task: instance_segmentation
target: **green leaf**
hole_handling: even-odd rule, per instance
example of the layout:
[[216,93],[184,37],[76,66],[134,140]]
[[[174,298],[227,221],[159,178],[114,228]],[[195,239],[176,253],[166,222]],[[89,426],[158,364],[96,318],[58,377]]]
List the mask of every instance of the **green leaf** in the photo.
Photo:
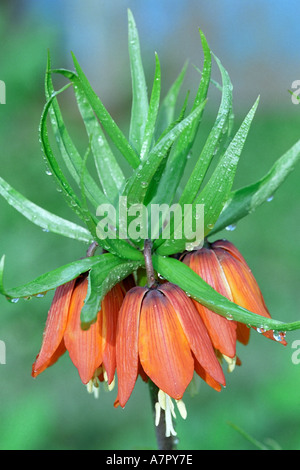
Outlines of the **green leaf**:
[[[170,182],[169,183],[168,179],[172,180],[172,171],[165,171],[168,160],[172,148],[171,146],[168,153],[166,158],[164,158],[160,165],[149,186],[144,202],[145,205],[148,205],[151,201],[151,204],[159,204],[165,201],[168,197],[168,190]],[[183,106],[179,115],[177,119],[171,122],[171,123],[168,127],[162,134],[158,140],[157,143],[175,127],[179,123],[184,119],[185,114],[187,106],[189,96],[189,92],[188,92],[184,102]],[[165,184],[166,185],[162,185],[161,183],[164,172],[168,174],[168,178],[164,180]]]
[[85,328],[96,320],[100,308],[101,302],[104,297],[113,287],[135,271],[140,266],[140,262],[130,262],[122,260],[118,260],[113,264],[107,265],[104,270],[103,265],[97,264],[92,268],[89,274],[89,284],[87,297],[86,297],[84,306],[81,313],[81,322]]
[[129,138],[131,145],[133,145],[139,155],[140,154],[144,140],[145,126],[147,121],[148,109],[148,101],[147,88],[140,49],[139,37],[134,18],[130,10],[128,10],[128,29],[129,51],[130,63],[132,82],[132,105],[130,127]]
[[146,161],[142,162],[139,167],[128,181],[124,194],[128,199],[128,204],[143,203],[147,192],[148,187],[156,173],[163,159],[167,157],[170,149],[176,140],[185,129],[192,126],[202,112],[205,103],[203,103],[181,122],[174,127],[171,131],[160,140],[150,152]]
[[[230,194],[240,156],[252,122],[255,112],[257,108],[259,99],[257,99],[255,103],[247,115],[223,156],[221,158],[216,168],[203,190],[195,200],[192,207],[193,214],[195,213],[197,205],[204,204],[204,238],[213,228]],[[157,249],[157,253],[164,255],[168,255],[184,251],[187,242],[190,242],[184,238],[180,240],[174,240],[174,235],[167,240]]]
[[109,253],[101,255],[82,259],[63,266],[49,272],[38,277],[34,280],[19,287],[8,289],[4,288],[3,282],[4,258],[2,258],[0,266],[0,293],[7,297],[9,299],[16,299],[25,298],[38,295],[39,294],[44,293],[68,282],[78,277],[79,275],[88,271],[95,265],[100,263],[103,268],[116,262],[116,257]]
[[157,122],[156,134],[157,138],[171,125],[174,120],[176,106],[178,97],[184,78],[186,74],[188,63],[186,62],[179,75],[175,81],[170,88],[167,94],[163,100],[159,110]]
[[[173,200],[185,169],[189,154],[194,143],[199,127],[204,109],[204,105],[202,111],[195,120],[192,125],[186,128],[181,134],[168,160],[166,168],[162,176],[160,183],[161,190],[157,190],[163,194],[162,203],[170,204]],[[211,53],[204,34],[200,31],[201,40],[204,53],[204,61],[202,77],[192,108],[192,112],[200,105],[205,102],[207,95],[210,82],[211,70]]]
[[114,253],[118,256],[123,259],[135,261],[142,261],[144,260],[143,253],[136,248],[131,245],[127,241],[118,239],[109,239],[109,250],[113,253]]
[[[53,98],[52,104],[49,108],[50,122],[61,154],[66,166],[77,185],[79,185],[83,161],[66,128],[58,102],[56,98]],[[85,191],[88,198],[95,208],[100,204],[108,202],[103,193],[97,185],[91,176],[86,170],[84,181]],[[49,100],[55,91],[53,85],[51,73],[51,65],[50,56],[48,53],[47,69],[46,73],[45,86],[46,99]],[[73,72],[69,72],[69,76],[73,76]]]
[[[48,113],[53,101],[58,94],[62,92],[69,87],[70,83],[60,90],[52,94],[51,98],[47,102],[44,108],[41,119],[40,124],[40,138],[44,155],[48,164],[49,170],[53,176],[56,180],[62,191],[62,193],[65,197],[66,201],[72,210],[74,210],[79,217],[86,223],[86,214],[82,209],[81,202],[76,194],[73,190],[63,173],[55,157],[50,144],[48,135],[47,124],[47,119]],[[91,229],[94,236],[94,227]]]
[[141,160],[146,158],[151,146],[153,139],[155,128],[159,107],[161,87],[161,72],[159,59],[157,54],[155,54],[156,65],[155,72],[154,81],[151,96],[147,120],[145,127],[144,136],[141,148],[140,155]]
[[108,112],[101,101],[92,88],[88,80],[82,70],[74,54],[72,54],[75,67],[80,81],[80,85],[99,120],[103,128],[107,133],[116,147],[133,168],[137,168],[140,163],[140,160],[137,154],[113,119]]
[[93,242],[93,238],[90,232],[84,228],[51,213],[33,203],[27,199],[21,194],[14,189],[5,181],[0,176],[0,194],[5,198],[7,202],[31,222],[45,230],[70,238],[89,243]]
[[75,94],[79,109],[84,122],[91,145],[91,149],[93,153],[96,169],[105,195],[109,201],[114,202],[117,198],[121,189],[124,185],[125,179],[121,169],[111,149],[95,115],[91,106],[86,98],[81,86],[75,78],[74,81],[74,86]]
[[285,180],[289,174],[293,171],[295,165],[300,159],[300,140],[282,156],[278,159],[270,170],[263,178],[255,183],[232,192],[215,226],[211,232],[211,235],[216,233],[228,226],[234,224],[247,215],[253,212],[258,207],[272,197],[273,197],[276,191]]
[[300,328],[300,322],[284,323],[280,321],[263,317],[245,309],[232,302],[217,292],[210,286],[188,266],[174,258],[158,256],[153,256],[153,263],[154,269],[170,282],[176,284],[184,290],[187,294],[210,310],[224,317],[255,327],[262,327],[266,330],[282,331],[282,332],[295,330]]
[[205,229],[203,234],[206,236],[214,226],[229,196],[234,180],[240,156],[242,152],[253,119],[260,99],[258,98],[241,125],[235,136],[232,140],[226,151],[220,160],[213,174],[201,193],[196,199],[194,204],[204,204]]
[[229,118],[232,112],[232,84],[228,73],[218,58],[214,57],[220,70],[222,78],[222,97],[217,117],[213,127],[207,139],[198,159],[188,180],[179,201],[181,205],[194,203],[193,202],[199,191],[211,162],[219,147],[222,136],[229,124]]

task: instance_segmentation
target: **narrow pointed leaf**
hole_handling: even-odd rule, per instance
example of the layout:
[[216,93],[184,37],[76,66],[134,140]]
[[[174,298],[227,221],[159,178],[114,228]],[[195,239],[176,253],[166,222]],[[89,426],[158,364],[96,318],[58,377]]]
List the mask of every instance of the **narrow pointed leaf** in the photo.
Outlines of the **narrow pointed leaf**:
[[[259,99],[257,99],[255,103],[244,120],[228,148],[220,160],[215,170],[203,190],[195,200],[193,204],[193,211],[195,211],[197,205],[204,204],[204,236],[207,236],[214,226],[230,194],[240,156],[252,122],[255,112],[257,108]],[[184,251],[188,240],[184,239],[174,241],[173,235],[170,239],[165,241],[156,251],[162,255],[168,255]]]
[[74,90],[79,109],[82,117],[91,143],[91,147],[99,179],[101,183],[104,193],[108,200],[114,202],[124,184],[125,179],[121,169],[111,149],[95,115],[92,108],[87,100],[83,91],[79,84],[75,82]]
[[284,323],[280,321],[260,316],[245,309],[232,302],[220,294],[216,291],[191,269],[183,263],[173,258],[158,256],[153,256],[153,264],[156,271],[166,279],[182,288],[188,295],[212,311],[224,317],[228,317],[236,321],[255,327],[262,327],[266,330],[287,331],[295,330],[300,328],[300,321],[288,323]]
[[186,74],[188,63],[185,64],[177,78],[170,88],[167,94],[163,100],[159,110],[157,126],[156,133],[157,138],[169,127],[174,120],[176,106],[178,97],[184,78]]
[[159,59],[157,54],[155,54],[156,65],[155,72],[154,81],[152,90],[150,102],[143,140],[141,148],[140,156],[141,160],[146,158],[151,146],[153,139],[160,101],[161,83],[161,71]]
[[67,85],[57,92],[53,93],[51,97],[46,104],[43,111],[40,123],[40,138],[42,145],[43,152],[50,170],[53,176],[56,180],[62,191],[62,193],[65,197],[66,201],[72,210],[74,210],[79,217],[85,222],[86,220],[86,215],[82,209],[81,202],[76,194],[70,185],[62,171],[55,157],[50,144],[48,135],[47,124],[47,119],[48,113],[53,101],[57,95],[65,90],[69,85]]
[[198,193],[204,178],[212,160],[218,149],[223,134],[227,127],[229,127],[229,119],[232,113],[232,85],[228,73],[216,56],[215,59],[220,70],[222,78],[222,97],[217,117],[214,125],[206,141],[198,159],[188,180],[180,199],[180,203],[181,205],[194,203],[193,202]]
[[215,224],[229,196],[233,183],[240,157],[253,119],[260,99],[258,98],[244,120],[228,148],[219,162],[213,174],[201,193],[196,199],[194,204],[204,204],[205,218],[205,227],[204,234],[206,236]]
[[[204,109],[204,105],[202,111],[195,120],[192,125],[185,129],[180,136],[167,163],[166,170],[162,176],[160,184],[161,190],[163,194],[163,203],[170,204],[173,200],[185,169],[188,157],[194,143],[201,120]],[[211,72],[211,53],[204,34],[200,31],[201,40],[204,53],[204,61],[202,77],[192,108],[192,112],[200,105],[205,102],[207,95],[210,82]]]
[[84,228],[51,213],[35,204],[27,199],[21,194],[14,189],[5,181],[0,176],[0,194],[5,198],[7,202],[31,222],[45,230],[70,238],[90,243],[94,240],[90,232]]
[[[66,128],[58,102],[56,98],[52,100],[52,104],[49,109],[50,121],[60,151],[63,159],[70,173],[77,185],[79,185],[82,166],[82,159]],[[100,188],[97,185],[94,180],[87,171],[85,174],[84,184],[87,197],[90,200],[94,207],[98,207],[98,205],[103,203],[108,202]],[[53,85],[51,74],[51,67],[50,56],[48,56],[47,68],[45,84],[46,99],[49,100],[55,91]]]
[[[166,170],[166,167],[168,162],[169,154],[172,150],[172,146],[166,158],[164,158],[150,184],[147,193],[144,203],[147,205],[151,202],[153,204],[160,204],[166,200],[166,194],[168,194],[168,181],[166,181],[166,185],[164,186],[161,184],[162,176]],[[178,124],[183,120],[185,115],[189,96],[189,92],[188,92],[183,105],[180,113],[177,119],[173,121],[163,133],[158,140],[157,143],[174,128]],[[168,173],[170,179],[172,179],[172,171],[169,170]]]
[[145,127],[148,114],[148,101],[147,88],[140,50],[139,36],[133,16],[130,10],[128,10],[128,32],[130,65],[131,69],[132,85],[132,105],[129,138],[131,144],[136,150],[138,154],[140,154],[144,138]]
[[255,183],[248,186],[232,192],[230,197],[225,206],[216,224],[211,233],[214,234],[228,226],[234,224],[247,215],[252,212],[258,207],[272,197],[273,197],[276,191],[285,180],[289,174],[293,171],[295,165],[300,159],[300,141],[299,141],[281,157],[278,159],[270,170],[262,179]]
[[86,297],[84,306],[81,313],[81,322],[85,327],[95,321],[100,308],[101,302],[104,297],[113,287],[135,271],[140,266],[140,262],[130,262],[122,260],[115,260],[115,262],[108,265],[105,269],[100,265],[95,265],[91,270],[89,274],[89,284],[87,297]]
[[18,287],[8,289],[4,287],[3,282],[4,258],[2,258],[0,274],[0,293],[10,299],[16,299],[29,297],[44,293],[68,282],[76,278],[81,274],[90,270],[95,264],[100,264],[104,270],[110,265],[116,261],[116,257],[109,253],[103,255],[86,258],[67,264],[40,276],[34,280]]
[[129,204],[139,203],[143,203],[147,190],[148,186],[151,182],[163,159],[167,157],[169,150],[180,135],[187,127],[193,126],[194,122],[197,120],[203,109],[205,103],[203,103],[198,107],[188,116],[184,120],[178,124],[162,139],[158,143],[150,152],[146,161],[144,161],[129,180],[124,195],[127,196]]
[[137,168],[140,163],[140,160],[136,152],[130,144],[107,110],[106,109],[101,101],[92,88],[88,80],[82,70],[74,54],[72,54],[75,66],[80,82],[82,89],[99,120],[103,128],[107,133],[118,150],[120,151],[123,156],[133,168]]

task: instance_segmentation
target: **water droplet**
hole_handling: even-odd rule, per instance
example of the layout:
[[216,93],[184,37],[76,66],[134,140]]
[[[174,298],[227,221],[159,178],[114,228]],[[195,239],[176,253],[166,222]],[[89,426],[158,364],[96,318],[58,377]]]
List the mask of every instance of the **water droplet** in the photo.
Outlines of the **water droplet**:
[[45,294],[37,294],[36,296],[37,298],[41,298],[45,297]]
[[274,198],[274,196],[271,196],[267,198],[267,202],[271,202]]
[[267,332],[266,331],[262,325],[261,327],[259,327],[257,328],[257,332],[260,334]]
[[228,321],[232,321],[233,319],[233,318],[232,314],[226,314],[226,318]]
[[12,301],[10,302],[14,303],[18,303],[19,302],[19,298],[14,298],[10,300]]
[[42,230],[44,231],[42,232],[49,233],[49,229],[47,228],[43,228]]
[[46,170],[46,175],[51,176],[52,176],[52,172],[50,170]]
[[147,188],[148,186],[148,182],[141,182],[142,189],[143,188]]
[[209,229],[213,229],[214,225],[215,224],[208,224],[207,227]]
[[185,247],[186,251],[193,251],[194,249],[194,245],[192,244],[187,243]]
[[234,224],[232,224],[226,227],[227,232],[228,231],[234,231],[236,229],[236,225]]
[[273,337],[275,341],[280,342],[284,340],[286,335],[286,332],[279,331],[275,331],[274,329],[273,333]]

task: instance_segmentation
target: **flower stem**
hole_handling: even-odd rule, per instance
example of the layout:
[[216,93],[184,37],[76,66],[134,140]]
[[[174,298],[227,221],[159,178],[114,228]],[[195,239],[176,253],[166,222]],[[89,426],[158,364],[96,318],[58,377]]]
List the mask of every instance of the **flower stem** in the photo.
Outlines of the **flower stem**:
[[152,244],[151,240],[147,239],[146,241],[145,239],[144,250],[144,255],[147,278],[148,287],[151,288],[156,284],[155,272],[153,267],[152,260]]
[[[158,450],[176,450],[177,446],[178,438],[175,436],[166,437],[166,431],[165,414],[164,411],[161,415],[160,420],[157,426],[155,424],[155,428]],[[153,415],[154,423],[156,418],[156,410],[155,405],[158,399],[158,394],[159,388],[149,379],[149,388],[151,400]]]
[[99,246],[97,242],[94,241],[89,247],[86,254],[86,257],[93,257],[96,251]]

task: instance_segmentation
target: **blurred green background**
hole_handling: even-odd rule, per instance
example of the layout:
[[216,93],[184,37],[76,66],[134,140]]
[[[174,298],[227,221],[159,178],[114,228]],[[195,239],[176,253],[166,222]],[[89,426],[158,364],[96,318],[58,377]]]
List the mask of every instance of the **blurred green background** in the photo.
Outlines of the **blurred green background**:
[[[127,47],[127,7],[131,8],[138,24],[148,84],[150,88],[154,70],[154,49],[161,59],[165,93],[187,58],[198,67],[202,67],[202,53],[198,27],[203,30],[212,49],[228,70],[234,86],[234,102],[237,126],[260,93],[261,102],[241,160],[235,186],[249,184],[264,175],[270,167],[300,136],[300,106],[293,105],[288,90],[294,80],[300,79],[299,32],[297,21],[300,8],[296,1],[256,1],[247,2],[214,0],[210,2],[196,0],[108,1],[30,1],[2,0],[0,8],[0,79],[5,81],[7,89],[7,105],[0,105],[0,175],[14,187],[37,204],[71,220],[75,220],[45,170],[38,139],[38,125],[44,102],[43,82],[48,47],[55,67],[71,67],[70,50],[74,51],[92,84],[119,125],[127,130],[131,95]],[[67,355],[37,379],[31,379],[31,366],[39,350],[47,314],[53,296],[50,292],[45,298],[11,304],[0,297],[0,339],[6,343],[6,365],[0,365],[0,449],[152,449],[156,447],[147,386],[139,381],[133,394],[124,410],[112,408],[116,393],[102,392],[98,401],[88,395]],[[202,382],[196,397],[185,396],[188,413],[187,421],[178,420],[179,449],[255,449],[254,445],[230,426],[230,421],[261,442],[275,441],[283,449],[300,449],[300,366],[292,363],[293,342],[300,339],[300,331],[287,334],[288,346],[284,347],[253,332],[249,346],[237,349],[243,365],[227,376],[227,387],[219,394]],[[300,170],[299,165],[275,196],[273,200],[239,223],[235,232],[224,232],[219,235],[230,239],[242,252],[257,279],[273,317],[285,321],[298,321],[300,302],[299,188]],[[6,254],[5,282],[9,287],[22,284],[45,272],[84,256],[87,246],[43,231],[30,223],[0,199],[0,255]],[[62,101],[69,124],[80,143],[85,141],[70,93]],[[219,94],[212,90],[199,138],[199,148],[211,126],[217,110]],[[191,64],[186,85],[194,91],[199,77]],[[220,80],[215,67],[214,78]]]

